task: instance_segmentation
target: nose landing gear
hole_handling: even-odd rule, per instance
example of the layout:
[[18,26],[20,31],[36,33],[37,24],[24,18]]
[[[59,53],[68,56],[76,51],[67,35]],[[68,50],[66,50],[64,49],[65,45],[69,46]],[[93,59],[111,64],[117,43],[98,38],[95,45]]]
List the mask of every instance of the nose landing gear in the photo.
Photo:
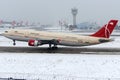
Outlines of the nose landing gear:
[[15,47],[16,43],[15,40],[13,40],[13,44]]

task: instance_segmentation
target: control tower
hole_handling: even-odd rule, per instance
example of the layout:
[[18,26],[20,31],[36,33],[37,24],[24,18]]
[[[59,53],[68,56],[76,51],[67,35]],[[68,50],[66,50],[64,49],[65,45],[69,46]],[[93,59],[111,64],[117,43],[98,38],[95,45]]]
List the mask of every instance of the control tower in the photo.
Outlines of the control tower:
[[76,22],[76,16],[78,12],[78,9],[77,8],[73,8],[72,7],[71,12],[73,16],[73,27],[76,28],[77,27]]

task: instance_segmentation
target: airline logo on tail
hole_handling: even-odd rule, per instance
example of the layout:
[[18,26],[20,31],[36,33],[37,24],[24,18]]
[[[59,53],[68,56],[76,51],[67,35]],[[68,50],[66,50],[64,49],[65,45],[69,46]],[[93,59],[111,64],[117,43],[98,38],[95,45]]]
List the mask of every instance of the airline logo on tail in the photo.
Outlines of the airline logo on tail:
[[[108,24],[105,26],[105,37],[107,38],[111,35],[110,31],[108,27]],[[113,22],[112,22],[109,23],[112,27],[114,24]]]
[[[108,27],[108,25],[106,25],[105,28],[105,36],[106,38],[110,36],[110,31]],[[112,24],[113,24],[113,23],[112,22]]]
[[109,24],[113,25],[115,23],[112,22]]
[[101,29],[94,34],[90,35],[92,36],[97,37],[109,38],[112,32],[116,25],[118,21],[119,20],[110,20],[108,24],[104,25]]

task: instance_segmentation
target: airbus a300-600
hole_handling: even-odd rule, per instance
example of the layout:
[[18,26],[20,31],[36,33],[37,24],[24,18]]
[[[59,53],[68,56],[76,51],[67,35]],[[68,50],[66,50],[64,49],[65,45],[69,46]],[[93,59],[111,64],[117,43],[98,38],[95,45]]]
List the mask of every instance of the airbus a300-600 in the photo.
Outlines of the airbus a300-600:
[[119,20],[111,20],[108,22],[109,23],[105,25],[99,30],[95,33],[91,35],[85,36],[80,35],[76,34],[63,33],[53,32],[42,31],[32,30],[27,29],[27,30],[11,29],[2,33],[2,35],[8,38],[13,40],[13,45],[16,45],[15,41],[17,40],[20,41],[24,41],[28,42],[28,45],[31,46],[38,46],[46,44],[50,45],[49,46],[49,48],[55,48],[56,50],[57,46],[58,45],[73,46],[85,46],[98,44],[112,41],[112,39],[109,39],[110,36],[118,21]]

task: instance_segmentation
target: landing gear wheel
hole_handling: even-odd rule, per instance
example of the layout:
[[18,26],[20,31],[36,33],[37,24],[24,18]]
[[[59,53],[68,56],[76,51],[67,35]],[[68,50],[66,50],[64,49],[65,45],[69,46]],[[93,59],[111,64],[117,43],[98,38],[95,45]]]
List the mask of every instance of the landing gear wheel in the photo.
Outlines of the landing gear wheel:
[[57,45],[55,43],[54,46],[51,48],[55,50],[58,49]]
[[58,49],[58,47],[52,47],[53,51],[54,50]]
[[51,50],[52,46],[51,48],[51,44],[49,44],[49,48],[47,49]]
[[47,49],[51,50],[55,50],[59,48],[57,46],[55,43],[53,47],[52,48],[52,44],[49,44],[49,48]]
[[16,44],[17,43],[13,43],[14,47]]
[[14,39],[13,42],[14,47],[16,44]]

